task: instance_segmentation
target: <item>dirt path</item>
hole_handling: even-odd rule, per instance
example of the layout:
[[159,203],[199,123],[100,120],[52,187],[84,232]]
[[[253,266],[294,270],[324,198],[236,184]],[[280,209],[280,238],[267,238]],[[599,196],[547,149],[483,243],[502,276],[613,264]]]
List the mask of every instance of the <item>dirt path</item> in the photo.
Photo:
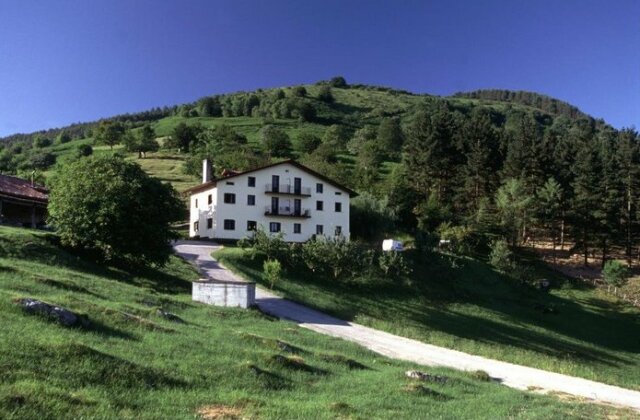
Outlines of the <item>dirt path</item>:
[[[328,315],[274,295],[259,287],[256,290],[256,303],[262,311],[282,319],[290,320],[305,328],[324,334],[354,342],[385,356],[428,366],[441,366],[468,371],[482,370],[506,386],[523,390],[531,389],[537,392],[560,392],[604,403],[633,408],[640,411],[640,392],[588,380],[481,357],[424,343],[335,318]],[[211,257],[211,253],[221,247],[210,243],[187,241],[177,243],[174,247],[178,255],[197,265],[203,274],[211,278],[229,280],[244,280],[235,274],[221,266]]]

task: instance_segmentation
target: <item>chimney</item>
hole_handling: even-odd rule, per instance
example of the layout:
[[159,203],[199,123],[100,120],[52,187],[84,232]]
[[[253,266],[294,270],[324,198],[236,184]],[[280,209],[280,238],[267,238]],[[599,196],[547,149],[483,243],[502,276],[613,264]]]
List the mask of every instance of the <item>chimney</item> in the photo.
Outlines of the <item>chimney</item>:
[[208,159],[204,159],[203,161],[202,174],[202,183],[206,183],[211,181],[211,175],[212,169]]

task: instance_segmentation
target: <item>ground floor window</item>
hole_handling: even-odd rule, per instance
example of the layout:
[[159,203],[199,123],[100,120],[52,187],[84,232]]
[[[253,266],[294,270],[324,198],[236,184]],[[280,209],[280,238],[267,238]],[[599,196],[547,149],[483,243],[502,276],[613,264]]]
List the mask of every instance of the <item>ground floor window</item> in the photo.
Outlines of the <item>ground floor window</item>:
[[271,222],[269,226],[270,232],[272,233],[276,233],[281,231],[281,223],[277,222]]
[[340,236],[342,233],[342,227],[340,226],[336,226],[335,229],[335,236]]
[[196,232],[198,232],[199,228],[199,222],[197,221],[196,220],[193,224],[193,230]]
[[224,230],[235,230],[235,220],[231,219],[225,219],[224,222]]
[[299,223],[294,223],[293,228],[293,233],[296,234],[300,234],[301,232],[301,224]]
[[257,229],[257,223],[258,222],[249,220],[248,222],[247,220],[247,231],[256,231]]
[[316,234],[318,235],[322,235],[323,233],[323,225],[316,225]]
[[212,229],[213,225],[213,220],[212,218],[208,218],[207,221],[207,229]]

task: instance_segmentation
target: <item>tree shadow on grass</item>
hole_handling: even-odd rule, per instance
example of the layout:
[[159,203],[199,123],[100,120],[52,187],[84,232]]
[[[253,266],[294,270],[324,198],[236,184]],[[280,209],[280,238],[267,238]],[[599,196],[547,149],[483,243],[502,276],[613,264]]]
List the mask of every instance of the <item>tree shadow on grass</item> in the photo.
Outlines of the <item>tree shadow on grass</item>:
[[[605,349],[633,353],[640,353],[640,343],[634,331],[640,332],[635,314],[592,311],[572,300],[516,283],[511,279],[494,272],[483,264],[469,259],[458,271],[439,264],[417,268],[412,285],[387,282],[359,283],[328,280],[316,275],[288,270],[287,278],[278,288],[286,297],[347,320],[354,320],[357,315],[383,320],[407,320],[409,325],[428,334],[429,330],[441,331],[450,335],[487,344],[510,346],[537,353],[542,357],[566,358],[612,366],[635,365],[637,361],[609,353]],[[468,310],[476,306],[505,319],[504,323],[498,320],[449,310],[452,305],[459,305]],[[234,265],[249,277],[259,270],[260,261],[244,258],[241,264]],[[322,296],[310,302],[309,295]],[[310,294],[310,286],[317,290]],[[296,284],[292,288],[286,284]],[[549,335],[541,331],[548,330]]]
[[[135,266],[125,261],[112,261],[108,265],[89,252],[65,248],[60,245],[57,236],[50,234],[31,236],[0,236],[0,256],[19,259],[24,261],[41,263],[46,265],[63,267],[87,274],[101,277],[153,290],[160,293],[173,294],[186,293],[190,291],[191,283],[158,267],[147,267]],[[51,285],[56,287],[60,284]]]

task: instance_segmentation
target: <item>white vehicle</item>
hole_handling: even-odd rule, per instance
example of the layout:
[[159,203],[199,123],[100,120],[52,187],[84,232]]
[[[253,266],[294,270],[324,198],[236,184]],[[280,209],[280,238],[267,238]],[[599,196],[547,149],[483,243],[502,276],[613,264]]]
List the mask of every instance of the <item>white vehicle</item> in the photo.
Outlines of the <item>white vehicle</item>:
[[383,251],[387,252],[392,251],[403,251],[403,246],[402,242],[396,240],[390,239],[385,239],[384,241],[383,239],[382,247]]

